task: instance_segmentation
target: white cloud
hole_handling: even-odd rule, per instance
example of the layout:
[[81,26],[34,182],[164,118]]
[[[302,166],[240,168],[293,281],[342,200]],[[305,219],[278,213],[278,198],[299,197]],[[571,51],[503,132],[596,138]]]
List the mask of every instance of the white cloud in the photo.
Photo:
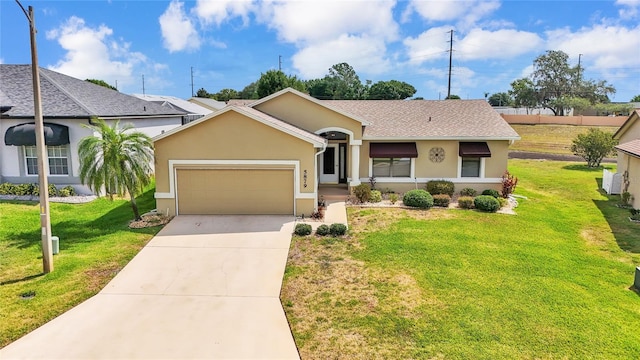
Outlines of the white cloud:
[[412,0],[410,3],[404,16],[407,17],[410,12],[414,11],[424,19],[430,22],[457,22],[457,28],[462,29],[472,27],[480,19],[492,13],[500,7],[500,2],[496,0],[478,0],[464,1],[454,0],[432,1]]
[[637,17],[639,13],[640,9],[640,0],[616,0],[616,5],[623,7],[619,10],[619,14],[622,19],[633,19]]
[[450,40],[449,27],[433,27],[414,38],[412,37],[407,38],[403,42],[407,49],[407,55],[411,64],[418,64],[442,58],[446,56],[449,49],[448,41]]
[[163,40],[164,47],[171,52],[198,49],[201,43],[197,32],[192,22],[186,15],[183,8],[184,3],[179,1],[173,0],[169,5],[165,12],[161,15],[159,19]]
[[284,1],[264,2],[258,19],[277,31],[279,38],[287,42],[299,44],[306,43],[323,42],[345,34],[366,35],[378,37],[387,40],[395,40],[398,35],[398,25],[393,18],[392,10],[395,5],[395,1],[329,1],[307,0],[303,1]]
[[218,26],[222,23],[234,17],[241,17],[245,25],[248,24],[249,18],[249,14],[255,10],[254,2],[250,0],[198,0],[194,9],[195,14],[206,24],[214,23]]
[[634,28],[628,28],[617,26],[596,25],[592,27],[586,27],[574,32],[567,28],[559,29],[547,32],[549,49],[565,51],[573,59],[577,59],[579,54],[583,54],[582,60],[586,62],[587,66],[603,71],[620,68],[640,67],[640,58],[633,49],[640,49],[640,24]]
[[66,52],[65,56],[54,65],[49,65],[48,68],[80,79],[92,78],[103,80],[114,85],[118,81],[118,87],[122,88],[139,81],[138,75],[133,76],[136,70],[141,72],[142,68],[151,70],[158,64],[152,64],[143,53],[131,51],[131,44],[123,41],[112,39],[113,30],[104,25],[94,28],[87,26],[84,19],[73,16],[59,27],[46,33],[47,39],[57,41]]
[[493,31],[488,31],[480,29],[473,29],[454,45],[457,57],[463,60],[509,59],[539,49],[544,41],[537,34],[533,33],[508,29]]
[[326,75],[330,67],[338,63],[347,62],[359,73],[378,74],[390,68],[390,63],[385,58],[385,45],[382,40],[355,36],[343,35],[333,40],[306,46],[295,54],[292,59],[294,68],[298,70],[302,78],[320,78]]

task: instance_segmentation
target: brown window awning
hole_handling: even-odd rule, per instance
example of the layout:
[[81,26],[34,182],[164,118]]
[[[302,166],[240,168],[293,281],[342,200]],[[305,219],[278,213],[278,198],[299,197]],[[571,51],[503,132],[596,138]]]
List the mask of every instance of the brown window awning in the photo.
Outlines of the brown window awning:
[[491,157],[491,153],[489,148],[486,142],[459,142],[459,157]]
[[[22,146],[31,146],[36,145],[36,140],[35,123],[23,123],[25,124],[16,125],[8,128],[4,136],[5,145]],[[51,146],[57,146],[70,144],[68,127],[64,125],[49,123],[44,123],[45,144]]]
[[369,154],[370,158],[417,158],[418,156],[417,148],[415,142],[406,142],[404,143],[371,143],[370,145]]

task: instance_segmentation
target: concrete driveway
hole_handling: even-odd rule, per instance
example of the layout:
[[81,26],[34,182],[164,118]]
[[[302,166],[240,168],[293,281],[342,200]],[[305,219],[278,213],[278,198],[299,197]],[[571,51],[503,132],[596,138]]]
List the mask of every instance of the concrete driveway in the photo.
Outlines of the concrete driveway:
[[35,359],[300,359],[279,299],[280,290],[293,228],[292,216],[177,216],[98,294],[13,343],[0,350],[0,359],[30,358]]

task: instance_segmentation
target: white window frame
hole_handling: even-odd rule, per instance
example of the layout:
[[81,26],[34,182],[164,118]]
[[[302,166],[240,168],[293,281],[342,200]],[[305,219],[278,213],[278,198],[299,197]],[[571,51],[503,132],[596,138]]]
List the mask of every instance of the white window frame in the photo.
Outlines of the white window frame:
[[[48,175],[55,177],[66,177],[70,175],[69,145],[61,145],[57,146],[46,146],[47,159]],[[37,171],[38,169],[36,164],[36,173],[30,173],[28,162],[28,159],[36,159],[37,163],[37,149],[35,145],[29,146],[23,146],[23,155],[25,167],[25,172],[26,176],[32,176],[37,177],[38,175]],[[51,174],[51,164],[49,160],[52,159],[66,159],[66,166],[67,170],[66,174]],[[51,154],[52,150],[54,153],[59,149],[63,150],[67,153],[63,156],[53,156]],[[36,153],[35,156],[27,156],[31,148]]]
[[[408,158],[410,161],[410,172],[409,176],[397,177],[376,177],[376,180],[380,182],[399,182],[399,180],[405,180],[409,179],[409,180],[413,181],[415,174],[415,158]],[[374,158],[369,158],[369,177],[373,177],[373,162]],[[407,159],[405,158],[375,158],[378,159]]]
[[[458,159],[458,164],[457,177],[460,179],[480,179],[485,178],[485,157],[479,157],[480,159],[479,177],[462,177],[462,165],[464,157],[459,156]],[[476,158],[474,157],[468,156],[470,157],[465,157],[468,158]]]

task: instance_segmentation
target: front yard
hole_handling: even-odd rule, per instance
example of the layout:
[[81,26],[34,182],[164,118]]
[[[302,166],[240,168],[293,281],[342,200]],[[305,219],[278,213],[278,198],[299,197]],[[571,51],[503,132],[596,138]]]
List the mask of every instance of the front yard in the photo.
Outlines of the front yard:
[[640,296],[630,289],[636,264],[640,264],[640,225],[627,221],[628,211],[615,206],[615,201],[597,191],[602,170],[590,170],[581,164],[544,161],[510,160],[510,171],[521,179],[516,194],[528,197],[516,209],[517,215],[493,214],[464,210],[349,209],[350,235],[347,239],[293,238],[281,299],[303,359],[340,358],[360,359],[453,358],[485,359],[540,358],[640,359]]
[[[52,234],[60,238],[60,253],[54,256],[54,272],[42,276],[42,255],[40,243],[39,204],[34,202],[0,201],[0,348],[22,336],[100,291],[152,237],[161,227],[130,230],[127,225],[133,216],[129,202],[124,200],[109,201],[105,199],[99,199],[87,204],[72,204],[50,203]],[[137,199],[141,212],[154,208],[153,188]]]

